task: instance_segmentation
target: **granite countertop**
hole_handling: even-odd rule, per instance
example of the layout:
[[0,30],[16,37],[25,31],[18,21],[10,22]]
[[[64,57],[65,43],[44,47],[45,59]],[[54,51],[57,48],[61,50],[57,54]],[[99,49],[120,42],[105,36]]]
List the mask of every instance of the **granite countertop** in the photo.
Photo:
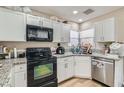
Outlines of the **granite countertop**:
[[58,58],[63,58],[73,56],[90,56],[88,57],[95,56],[105,58],[115,60],[117,61],[120,60],[120,57],[117,55],[105,54],[107,55],[97,53],[89,54],[74,54],[70,52],[66,52],[65,54],[53,54],[53,56],[56,56]]
[[106,54],[107,55],[102,54],[94,53],[90,56],[92,56],[104,58],[115,60],[117,61],[121,59],[118,55]]
[[53,56],[56,56],[58,58],[63,58],[73,56],[91,56],[91,54],[74,54],[70,52],[66,52],[65,54],[53,54]]
[[10,81],[8,80],[9,78],[8,77],[11,73],[12,69],[15,65],[24,64],[27,62],[26,59],[27,58],[18,58],[14,59],[4,59],[0,60],[0,86],[4,86],[6,82]]
[[0,69],[0,86],[3,86],[11,70],[12,66],[12,65],[10,61],[0,61],[1,66]]

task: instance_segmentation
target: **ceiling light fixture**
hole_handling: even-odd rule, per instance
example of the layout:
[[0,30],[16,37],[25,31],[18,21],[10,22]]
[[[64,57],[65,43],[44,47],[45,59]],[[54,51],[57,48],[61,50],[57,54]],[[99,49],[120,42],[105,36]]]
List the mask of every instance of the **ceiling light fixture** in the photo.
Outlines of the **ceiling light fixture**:
[[74,12],[73,10],[73,14],[77,14],[79,12],[75,10]]
[[77,21],[81,22],[84,20],[80,19]]

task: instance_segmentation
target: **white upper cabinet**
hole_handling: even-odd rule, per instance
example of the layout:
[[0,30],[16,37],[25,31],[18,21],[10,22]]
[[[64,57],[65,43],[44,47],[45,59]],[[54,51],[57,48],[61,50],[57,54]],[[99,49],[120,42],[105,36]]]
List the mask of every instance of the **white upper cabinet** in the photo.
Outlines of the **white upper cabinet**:
[[62,34],[61,41],[64,42],[69,42],[70,40],[70,25],[68,24],[62,24]]
[[49,19],[37,16],[29,15],[31,14],[26,14],[19,12],[17,12],[10,10],[2,8],[0,8],[0,41],[26,41],[26,24],[39,26],[44,27],[53,28],[53,42],[69,42],[70,40],[70,27],[72,27],[68,24],[66,24],[58,22],[53,21]]
[[42,23],[43,27],[53,28],[52,21],[52,20],[45,18],[43,18]]
[[95,41],[100,42],[103,40],[103,35],[102,22],[99,22],[95,24]]
[[95,23],[95,38],[96,42],[111,42],[115,41],[115,18],[113,17],[108,19]]
[[54,27],[52,25],[52,20],[45,18],[37,16],[35,16],[27,14],[27,24],[32,25],[41,26],[50,28]]
[[104,20],[103,23],[103,31],[104,41],[115,41],[115,19],[113,18],[109,18],[111,19]]
[[61,42],[61,37],[62,27],[61,23],[54,21],[53,22],[53,42]]
[[41,18],[40,17],[27,14],[27,24],[32,25],[41,26],[42,22],[41,23]]
[[66,24],[65,24],[58,22],[53,21],[53,28],[54,34],[53,39],[54,37],[53,42],[69,42],[70,40],[70,25]]
[[26,41],[26,36],[25,38],[26,34],[26,23],[25,16],[26,18],[25,14],[11,11],[11,10],[4,9],[0,9],[0,41]]

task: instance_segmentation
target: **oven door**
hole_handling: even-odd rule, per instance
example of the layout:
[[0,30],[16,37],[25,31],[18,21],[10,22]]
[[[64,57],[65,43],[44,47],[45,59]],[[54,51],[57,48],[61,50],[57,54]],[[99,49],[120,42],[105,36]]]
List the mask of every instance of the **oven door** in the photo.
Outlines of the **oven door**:
[[34,86],[32,87],[41,85],[45,82],[47,82],[55,78],[57,78],[57,64],[56,66],[57,62],[56,64],[56,59],[50,59],[48,60],[44,60],[38,61],[28,62],[29,64],[27,66],[27,74],[28,86]]

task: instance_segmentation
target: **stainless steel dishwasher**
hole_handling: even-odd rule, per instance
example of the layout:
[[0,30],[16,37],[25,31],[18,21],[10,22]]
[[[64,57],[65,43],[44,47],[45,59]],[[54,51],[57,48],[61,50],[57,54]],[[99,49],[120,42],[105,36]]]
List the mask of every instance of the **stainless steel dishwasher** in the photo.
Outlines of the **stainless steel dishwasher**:
[[92,79],[94,79],[105,84],[109,86],[114,86],[114,62],[115,64],[114,60],[104,58],[98,57],[92,57]]

